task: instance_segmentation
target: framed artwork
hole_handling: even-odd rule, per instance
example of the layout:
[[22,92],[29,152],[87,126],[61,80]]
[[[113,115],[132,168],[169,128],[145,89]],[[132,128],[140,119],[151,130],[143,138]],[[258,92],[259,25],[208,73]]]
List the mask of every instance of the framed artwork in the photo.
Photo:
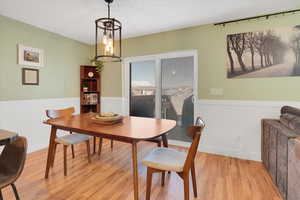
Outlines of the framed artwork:
[[39,70],[37,69],[26,68],[22,68],[22,84],[25,85],[39,85]]
[[24,65],[38,67],[43,67],[44,65],[44,51],[41,49],[40,49],[29,47],[19,44],[18,47],[18,64],[20,65]]
[[250,78],[273,77],[279,77],[300,76],[300,25],[298,26],[266,29],[262,31],[250,32],[227,35],[227,64],[226,69],[228,78]]

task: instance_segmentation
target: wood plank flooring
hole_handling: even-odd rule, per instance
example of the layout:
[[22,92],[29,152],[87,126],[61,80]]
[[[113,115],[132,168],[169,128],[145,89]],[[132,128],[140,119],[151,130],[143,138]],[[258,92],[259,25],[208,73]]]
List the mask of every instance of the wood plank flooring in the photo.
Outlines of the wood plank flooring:
[[[115,142],[113,151],[111,152],[109,140],[105,140],[101,157],[96,154],[92,156],[92,163],[88,164],[85,144],[75,146],[75,160],[71,156],[71,149],[68,147],[68,176],[64,178],[63,171],[63,165],[62,146],[58,146],[57,156],[55,162],[54,167],[50,172],[48,181],[44,179],[47,150],[43,150],[29,154],[26,163],[24,171],[20,178],[16,183],[18,190],[22,200],[120,200],[133,200],[133,192],[131,160],[131,145],[123,143]],[[196,159],[196,169],[198,189],[198,200],[282,200],[278,192],[275,188],[269,176],[266,172],[261,163],[257,162],[237,159],[204,153],[198,153]],[[152,200],[183,200],[183,184],[180,178],[174,172],[170,175],[166,175],[165,187],[161,187],[159,174],[153,175]],[[145,199],[146,179],[146,168],[140,164],[142,158],[156,145],[146,142],[142,142],[138,144],[139,172],[139,185],[140,199]],[[14,200],[14,196],[10,187],[3,189],[4,200]],[[190,187],[190,196],[192,196],[192,187]]]

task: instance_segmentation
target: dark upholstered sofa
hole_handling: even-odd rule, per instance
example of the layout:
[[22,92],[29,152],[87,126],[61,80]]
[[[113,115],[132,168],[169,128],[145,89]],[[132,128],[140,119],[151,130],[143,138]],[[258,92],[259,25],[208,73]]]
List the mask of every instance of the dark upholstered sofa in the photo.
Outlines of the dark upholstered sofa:
[[281,114],[280,119],[262,119],[262,159],[263,163],[270,175],[274,183],[277,187],[284,200],[300,200],[300,129],[300,109],[295,108],[287,106],[284,106],[281,110]]

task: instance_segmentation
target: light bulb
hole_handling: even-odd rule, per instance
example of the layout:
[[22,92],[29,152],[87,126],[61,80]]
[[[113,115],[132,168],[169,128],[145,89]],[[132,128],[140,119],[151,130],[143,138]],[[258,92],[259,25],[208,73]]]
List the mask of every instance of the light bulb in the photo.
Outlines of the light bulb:
[[108,38],[106,34],[104,34],[102,42],[104,45],[107,45],[108,41]]

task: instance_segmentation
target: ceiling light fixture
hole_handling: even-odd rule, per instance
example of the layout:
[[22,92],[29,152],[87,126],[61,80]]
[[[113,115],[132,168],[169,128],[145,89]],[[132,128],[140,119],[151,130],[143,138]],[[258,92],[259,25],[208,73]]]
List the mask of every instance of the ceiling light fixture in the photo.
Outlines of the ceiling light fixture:
[[110,18],[110,4],[114,1],[112,0],[103,0],[107,3],[108,9],[108,17],[104,18],[100,18],[95,21],[96,27],[96,36],[95,55],[95,59],[98,60],[105,62],[120,62],[121,60],[121,44],[122,40],[121,35],[122,27],[121,22],[114,18]]

